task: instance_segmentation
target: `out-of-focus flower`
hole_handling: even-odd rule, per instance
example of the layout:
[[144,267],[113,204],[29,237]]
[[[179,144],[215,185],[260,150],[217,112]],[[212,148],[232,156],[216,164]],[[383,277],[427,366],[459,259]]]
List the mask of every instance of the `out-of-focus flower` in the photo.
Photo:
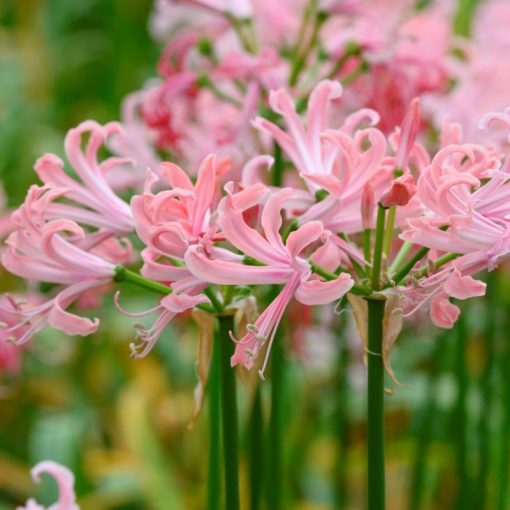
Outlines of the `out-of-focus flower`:
[[27,501],[25,505],[21,507],[17,507],[17,510],[80,510],[76,502],[76,498],[74,490],[74,475],[69,469],[62,465],[52,461],[42,461],[35,466],[31,472],[33,480],[38,483],[41,481],[41,475],[46,473],[52,476],[55,480],[57,484],[59,492],[58,501],[49,507],[45,507],[37,502],[32,498]]

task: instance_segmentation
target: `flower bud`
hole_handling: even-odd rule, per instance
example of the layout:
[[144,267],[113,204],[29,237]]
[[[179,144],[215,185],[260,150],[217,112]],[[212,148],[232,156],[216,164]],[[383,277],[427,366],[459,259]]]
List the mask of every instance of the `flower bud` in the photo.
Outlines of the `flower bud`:
[[374,221],[375,199],[374,193],[371,183],[367,182],[364,188],[361,199],[361,207],[362,225],[364,230],[370,229],[374,229]]
[[405,206],[416,192],[416,187],[413,176],[410,174],[406,174],[394,180],[389,190],[381,196],[380,201],[381,206],[387,208],[394,206]]

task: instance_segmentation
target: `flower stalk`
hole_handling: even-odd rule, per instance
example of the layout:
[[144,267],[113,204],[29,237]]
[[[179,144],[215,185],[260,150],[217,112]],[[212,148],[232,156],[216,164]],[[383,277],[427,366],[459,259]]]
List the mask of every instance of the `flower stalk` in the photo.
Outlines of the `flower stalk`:
[[367,506],[368,510],[385,510],[385,475],[384,452],[384,368],[382,354],[383,330],[383,324],[385,305],[385,299],[370,296],[367,300],[368,308],[368,347],[367,352],[368,370],[367,427],[367,472]]
[[236,373],[232,368],[230,359],[234,352],[234,345],[230,338],[230,333],[233,329],[233,315],[218,315],[218,327],[215,340],[220,346],[220,365],[222,424],[224,467],[225,499],[225,510],[239,510],[239,495],[238,452],[238,435]]

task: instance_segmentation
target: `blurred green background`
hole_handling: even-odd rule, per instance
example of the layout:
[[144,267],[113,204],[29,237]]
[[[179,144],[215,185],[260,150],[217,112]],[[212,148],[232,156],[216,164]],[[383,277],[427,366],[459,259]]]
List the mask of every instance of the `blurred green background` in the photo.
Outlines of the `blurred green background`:
[[118,119],[121,101],[126,94],[141,87],[146,79],[152,77],[160,49],[148,34],[148,18],[152,5],[152,0],[0,0],[0,175],[12,204],[17,204],[24,196],[27,185],[34,180],[32,167],[36,158],[45,152],[62,153],[62,140],[66,131],[83,120],[91,118],[101,123]]

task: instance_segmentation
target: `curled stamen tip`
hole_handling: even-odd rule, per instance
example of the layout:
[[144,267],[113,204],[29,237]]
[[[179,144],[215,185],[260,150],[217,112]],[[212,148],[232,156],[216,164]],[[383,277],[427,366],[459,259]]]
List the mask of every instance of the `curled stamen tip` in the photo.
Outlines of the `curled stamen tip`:
[[2,321],[0,321],[0,328],[2,329],[7,328],[8,325],[6,325],[8,324]]
[[12,336],[8,336],[5,340],[7,342],[13,345],[19,345],[19,343],[16,337]]
[[256,334],[260,333],[259,332],[259,329],[253,324],[249,324],[246,326],[246,330],[251,333]]
[[260,370],[259,369],[258,374],[261,379],[261,380],[265,381],[265,377],[263,371],[264,370]]

